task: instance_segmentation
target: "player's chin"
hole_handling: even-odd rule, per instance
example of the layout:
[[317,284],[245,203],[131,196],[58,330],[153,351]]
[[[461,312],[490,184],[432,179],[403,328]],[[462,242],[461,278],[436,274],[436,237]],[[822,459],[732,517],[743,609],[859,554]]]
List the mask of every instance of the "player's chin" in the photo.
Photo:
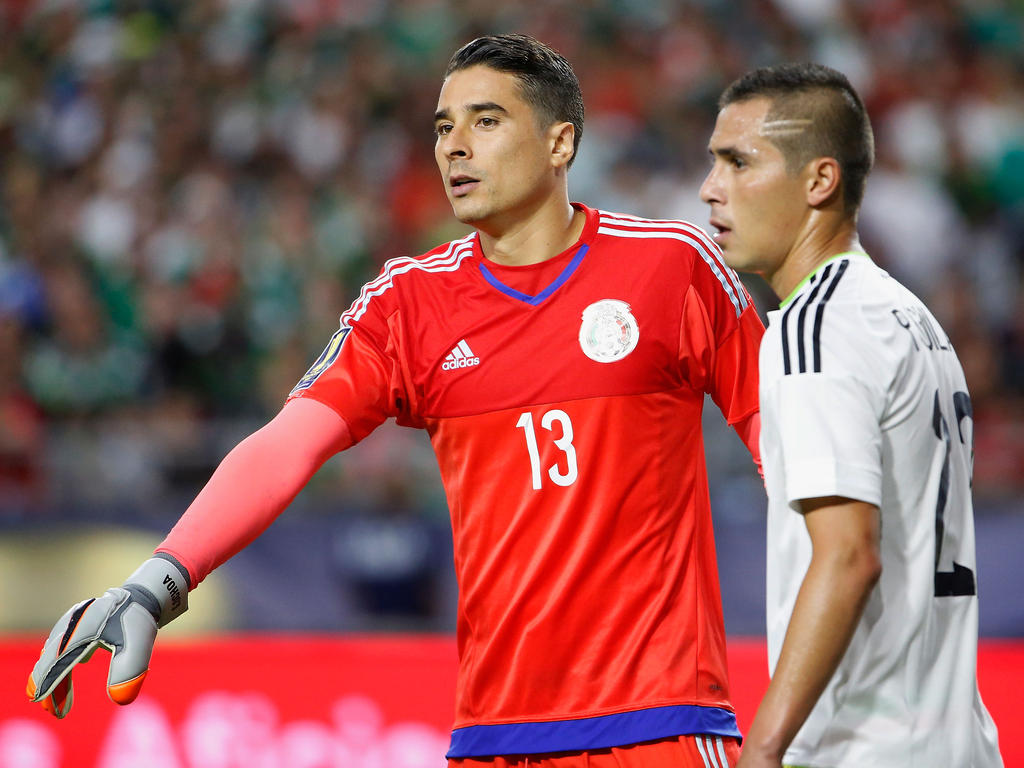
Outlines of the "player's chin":
[[731,232],[724,232],[715,236],[715,241],[721,250],[723,259],[730,268],[737,269],[741,269],[748,260],[743,252],[742,248],[737,248],[731,237],[722,235],[731,235]]
[[458,220],[463,223],[472,225],[482,221],[485,217],[479,206],[472,205],[465,201],[457,199],[450,199],[453,213]]
[[732,269],[745,272],[754,271],[754,266],[757,260],[756,255],[736,241],[731,232],[727,232],[729,236],[715,239],[721,249],[723,261]]

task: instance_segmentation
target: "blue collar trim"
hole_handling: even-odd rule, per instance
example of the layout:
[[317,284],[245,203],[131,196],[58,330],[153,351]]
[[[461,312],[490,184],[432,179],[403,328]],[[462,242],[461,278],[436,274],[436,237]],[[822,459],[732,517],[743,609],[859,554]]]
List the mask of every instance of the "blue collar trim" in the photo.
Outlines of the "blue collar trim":
[[503,283],[489,270],[484,262],[480,261],[479,268],[484,278],[496,289],[513,298],[533,306],[539,305],[552,295],[561,285],[565,283],[578,267],[589,249],[589,245],[583,244],[579,248],[576,254],[555,280],[535,296],[523,293]]

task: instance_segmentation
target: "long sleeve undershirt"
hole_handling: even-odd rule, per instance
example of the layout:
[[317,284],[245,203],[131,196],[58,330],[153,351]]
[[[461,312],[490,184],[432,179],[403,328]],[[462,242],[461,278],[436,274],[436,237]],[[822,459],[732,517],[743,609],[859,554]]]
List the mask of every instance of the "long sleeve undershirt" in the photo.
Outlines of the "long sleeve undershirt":
[[327,459],[353,444],[346,421],[330,407],[311,399],[298,398],[288,402],[273,420],[237,445],[223,460],[205,486],[156,550],[171,555],[187,568],[193,589],[213,570],[257,538],[290,503]]

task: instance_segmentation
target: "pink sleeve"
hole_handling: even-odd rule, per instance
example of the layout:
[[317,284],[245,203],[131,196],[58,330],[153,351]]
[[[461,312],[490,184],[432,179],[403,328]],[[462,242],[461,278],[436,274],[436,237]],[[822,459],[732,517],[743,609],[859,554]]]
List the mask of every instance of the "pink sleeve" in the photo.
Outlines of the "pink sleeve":
[[744,442],[751,454],[757,469],[763,481],[764,476],[759,448],[759,440],[761,427],[759,410],[744,419],[731,425]]
[[188,570],[193,589],[213,570],[257,538],[289,504],[326,460],[353,443],[346,421],[333,408],[311,399],[295,399],[287,403],[273,420],[237,445],[222,461],[209,481],[156,550],[172,556]]

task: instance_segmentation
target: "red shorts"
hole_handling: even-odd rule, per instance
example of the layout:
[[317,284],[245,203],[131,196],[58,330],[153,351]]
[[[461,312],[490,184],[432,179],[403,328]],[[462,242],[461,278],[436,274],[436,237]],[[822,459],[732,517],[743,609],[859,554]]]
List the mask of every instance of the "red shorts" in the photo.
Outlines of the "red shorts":
[[448,768],[730,768],[736,765],[740,754],[740,746],[737,738],[708,735],[685,735],[678,737],[626,746],[579,752],[484,758],[458,758],[449,760]]

